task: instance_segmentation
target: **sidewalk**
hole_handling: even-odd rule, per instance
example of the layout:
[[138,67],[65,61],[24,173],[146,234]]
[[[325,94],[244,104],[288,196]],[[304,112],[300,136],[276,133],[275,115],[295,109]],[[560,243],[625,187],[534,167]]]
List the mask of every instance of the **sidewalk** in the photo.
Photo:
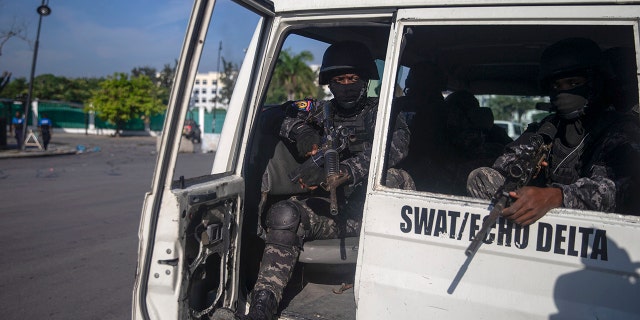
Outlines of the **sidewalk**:
[[63,155],[74,154],[79,153],[75,146],[57,143],[50,143],[47,150],[40,150],[36,147],[28,147],[24,150],[18,150],[16,144],[8,144],[6,149],[0,149],[0,159],[13,158],[36,157],[50,156],[57,155]]
[[41,150],[36,147],[29,146],[24,150],[18,150],[14,137],[7,137],[7,145],[0,149],[0,159],[15,158],[41,157],[48,156],[67,155],[78,154],[86,152],[95,151],[94,149],[100,147],[92,147],[86,145],[97,145],[96,140],[106,138],[106,137],[93,136],[89,135],[70,133],[55,133],[52,138],[47,150]]

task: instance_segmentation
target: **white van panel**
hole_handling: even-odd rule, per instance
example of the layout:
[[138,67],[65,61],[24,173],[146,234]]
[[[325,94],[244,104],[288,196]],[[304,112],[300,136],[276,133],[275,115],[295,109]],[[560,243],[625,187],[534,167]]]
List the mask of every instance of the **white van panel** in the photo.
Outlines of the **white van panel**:
[[[476,203],[431,201],[424,197],[408,197],[400,198],[395,195],[377,194],[370,196],[367,209],[376,208],[377,213],[367,215],[364,224],[359,255],[358,296],[358,318],[371,319],[375,314],[377,319],[422,319],[425,315],[437,319],[451,318],[456,319],[545,319],[550,317],[584,319],[630,319],[640,316],[640,242],[640,218],[616,216],[602,214],[579,214],[565,210],[556,210],[525,229],[503,221],[501,230],[492,229],[490,235],[495,241],[483,244],[470,263],[463,252],[470,242],[470,228],[478,230],[488,211],[485,204]],[[592,306],[596,300],[600,307]]]

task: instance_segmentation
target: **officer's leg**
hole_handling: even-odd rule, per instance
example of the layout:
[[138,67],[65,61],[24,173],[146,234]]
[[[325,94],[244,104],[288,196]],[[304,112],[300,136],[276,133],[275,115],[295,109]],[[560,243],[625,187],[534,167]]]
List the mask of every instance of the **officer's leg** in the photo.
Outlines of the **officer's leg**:
[[277,310],[278,303],[282,298],[283,291],[291,277],[292,271],[296,263],[303,243],[302,236],[304,230],[300,227],[302,215],[304,210],[296,200],[288,200],[276,203],[270,209],[267,215],[266,224],[267,228],[266,243],[257,281],[252,293],[250,310],[247,316],[250,319],[272,319]]
[[491,199],[495,193],[505,182],[505,177],[496,170],[488,167],[483,167],[473,170],[469,175],[467,181],[467,191],[470,196],[478,198]]

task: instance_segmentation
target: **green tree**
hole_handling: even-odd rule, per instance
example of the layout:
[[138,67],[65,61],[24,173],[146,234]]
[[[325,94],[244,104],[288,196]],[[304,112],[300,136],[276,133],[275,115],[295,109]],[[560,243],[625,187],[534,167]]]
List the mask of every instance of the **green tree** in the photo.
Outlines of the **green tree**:
[[313,61],[313,54],[305,50],[295,55],[291,53],[291,49],[284,49],[280,54],[272,77],[267,96],[267,103],[280,103],[286,100],[292,100],[301,99],[314,96],[318,93],[318,86],[314,83],[318,76],[306,63]]
[[98,78],[76,78],[70,80],[67,88],[63,94],[63,101],[68,101],[72,102],[81,103],[88,100],[91,96],[91,92],[99,89],[99,85],[100,81],[105,80]]
[[175,76],[178,61],[175,60],[173,65],[169,64],[165,64],[162,70],[159,74],[157,81],[158,86],[161,88],[160,94],[160,98],[163,102],[164,105],[168,104],[170,94]]
[[52,74],[43,74],[35,77],[33,87],[33,99],[46,100],[54,100],[65,101],[65,94],[70,86],[71,81],[65,77],[60,76],[56,76]]
[[142,75],[146,75],[160,90],[158,92],[158,96],[164,104],[168,104],[169,96],[175,74],[177,63],[177,59],[173,66],[170,64],[165,64],[162,71],[158,72],[155,68],[148,66],[136,67],[132,69],[131,74],[132,78],[137,77]]
[[154,82],[156,81],[157,77],[157,72],[155,68],[148,66],[144,66],[140,67],[136,67],[131,70],[131,77],[133,78],[138,77],[142,75],[145,75]]
[[224,104],[228,104],[231,98],[234,89],[238,74],[239,70],[237,64],[235,64],[222,58],[223,68],[223,72],[220,78],[220,89],[218,92],[219,98],[219,102]]
[[8,83],[0,94],[0,97],[8,99],[15,99],[19,97],[26,96],[28,91],[28,83],[25,77],[21,77],[13,80]]
[[158,96],[158,87],[146,75],[142,75],[129,79],[128,75],[124,73],[115,73],[114,75],[100,82],[100,89],[93,92],[89,102],[90,107],[95,111],[97,116],[116,126],[116,136],[119,136],[123,129],[126,122],[137,117],[143,118],[146,122],[153,115],[163,112],[166,107],[161,101]]
[[499,96],[491,96],[486,101],[486,106],[491,108],[492,111],[496,120],[506,120],[520,122],[522,117],[526,111],[535,109],[536,103],[545,101],[540,97],[507,96]]

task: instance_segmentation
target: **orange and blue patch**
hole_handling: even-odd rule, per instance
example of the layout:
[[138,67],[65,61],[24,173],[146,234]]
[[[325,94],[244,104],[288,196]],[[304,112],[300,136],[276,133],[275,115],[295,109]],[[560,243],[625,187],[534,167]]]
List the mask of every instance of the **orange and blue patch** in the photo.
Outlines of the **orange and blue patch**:
[[314,101],[309,99],[305,99],[307,100],[302,100],[294,101],[293,104],[297,109],[299,111],[304,111],[308,112],[314,108]]

